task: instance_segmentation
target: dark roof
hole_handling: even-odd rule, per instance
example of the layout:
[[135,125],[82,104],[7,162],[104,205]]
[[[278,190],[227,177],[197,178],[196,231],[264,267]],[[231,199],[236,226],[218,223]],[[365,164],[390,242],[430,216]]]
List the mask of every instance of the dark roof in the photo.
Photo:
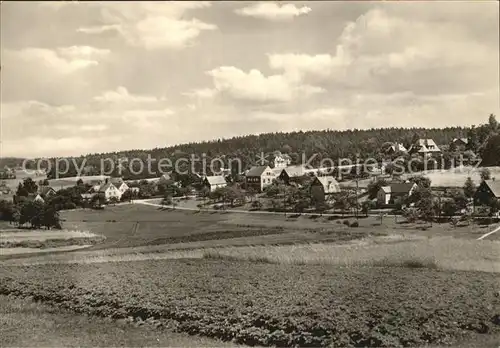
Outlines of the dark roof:
[[265,169],[269,169],[269,166],[255,166],[251,168],[250,169],[246,174],[247,177],[251,176],[256,177],[254,176],[259,176],[259,177],[267,170]]
[[115,185],[121,185],[122,182],[123,184],[123,182],[122,178],[110,178],[109,181],[110,182],[114,184]]
[[500,198],[500,181],[492,180],[487,180],[484,182],[486,186],[487,185],[492,192],[496,198]]

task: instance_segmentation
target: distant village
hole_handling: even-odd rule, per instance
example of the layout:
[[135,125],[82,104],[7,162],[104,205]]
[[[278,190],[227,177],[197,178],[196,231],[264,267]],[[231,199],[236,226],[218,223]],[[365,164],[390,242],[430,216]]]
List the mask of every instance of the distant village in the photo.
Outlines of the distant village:
[[[167,205],[181,205],[181,201],[194,200],[202,201],[194,206],[200,208],[224,208],[245,207],[250,210],[288,211],[300,213],[306,211],[352,213],[375,211],[405,214],[423,215],[424,206],[417,212],[420,203],[434,208],[432,215],[463,215],[476,206],[486,206],[483,216],[496,216],[498,210],[496,202],[500,199],[500,184],[486,168],[480,175],[482,179],[478,187],[470,178],[463,177],[464,182],[446,187],[433,186],[428,178],[418,175],[395,175],[389,171],[390,162],[363,167],[351,165],[346,168],[313,168],[309,166],[294,164],[288,154],[275,151],[267,164],[253,166],[235,176],[229,169],[221,168],[215,175],[203,175],[195,173],[181,176],[174,172],[166,173],[156,178],[136,180],[125,180],[119,177],[89,175],[49,180],[41,178],[38,182],[30,178],[20,181],[17,188],[9,188],[6,183],[14,171],[5,171],[0,191],[5,198],[11,195],[14,204],[27,201],[53,204],[58,210],[82,207],[103,209],[105,205],[142,199],[159,198]],[[409,155],[427,160],[441,156],[442,150],[432,139],[418,139],[407,148],[401,143],[388,143],[380,150],[385,156]],[[447,147],[457,151],[466,151],[468,138],[455,138]],[[34,178],[46,173],[35,173]],[[435,207],[437,200],[440,207]]]

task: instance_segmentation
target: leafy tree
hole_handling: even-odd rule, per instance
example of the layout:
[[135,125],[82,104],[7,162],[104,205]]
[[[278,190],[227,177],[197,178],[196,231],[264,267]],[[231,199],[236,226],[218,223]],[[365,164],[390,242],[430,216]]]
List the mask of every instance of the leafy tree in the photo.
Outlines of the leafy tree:
[[381,187],[389,185],[385,179],[381,178],[380,178],[375,181],[370,183],[369,182],[367,189],[368,193],[368,197],[369,199],[373,199],[376,198],[379,191]]
[[500,135],[492,135],[487,141],[481,152],[482,164],[484,166],[496,166],[500,165],[500,156],[498,155],[500,152]]
[[50,230],[53,227],[59,229],[63,228],[62,227],[60,221],[60,217],[58,212],[52,207],[48,205],[45,205],[43,209],[42,218],[41,224],[46,227]]
[[427,177],[420,175],[416,176],[414,176],[409,178],[409,181],[416,184],[420,187],[425,188],[430,188],[431,186],[431,180]]
[[474,183],[471,178],[472,177],[468,177],[465,182],[463,188],[465,196],[469,199],[473,198],[476,191],[476,187]]
[[446,200],[442,206],[443,215],[451,217],[454,216],[458,209],[458,207],[454,200]]
[[21,206],[19,224],[23,225],[24,224],[28,223],[34,228],[40,228],[42,225],[44,209],[44,204],[38,201],[24,201]]
[[480,171],[480,176],[482,181],[489,180],[491,179],[491,170],[490,172],[489,168],[482,168]]

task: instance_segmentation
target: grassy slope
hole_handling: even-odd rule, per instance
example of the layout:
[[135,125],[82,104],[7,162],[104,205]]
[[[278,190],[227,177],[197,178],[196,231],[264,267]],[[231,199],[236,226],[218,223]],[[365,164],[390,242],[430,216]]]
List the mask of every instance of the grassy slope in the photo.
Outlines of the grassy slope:
[[5,296],[0,296],[0,346],[5,347],[11,346],[20,347],[59,347],[110,346],[140,347],[147,346],[168,347],[234,346],[210,339],[170,332],[166,330],[154,329],[150,326],[136,327],[129,323],[108,320],[76,314],[72,312],[34,302],[28,299],[17,299]]

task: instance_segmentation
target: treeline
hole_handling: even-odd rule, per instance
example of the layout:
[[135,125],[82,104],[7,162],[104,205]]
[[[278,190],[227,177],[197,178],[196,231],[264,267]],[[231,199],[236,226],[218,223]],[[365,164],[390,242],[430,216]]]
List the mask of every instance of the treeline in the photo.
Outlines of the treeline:
[[[278,151],[289,154],[293,163],[301,163],[303,155],[308,159],[316,155],[310,164],[317,167],[324,157],[336,161],[342,158],[355,159],[357,155],[366,158],[374,158],[380,161],[386,158],[381,149],[388,142],[398,142],[408,148],[419,138],[430,138],[445,149],[454,138],[466,138],[470,140],[468,150],[481,155],[483,151],[490,151],[487,155],[487,165],[496,165],[500,160],[493,155],[496,145],[489,149],[485,145],[492,135],[491,128],[497,126],[495,116],[491,114],[488,122],[477,127],[450,127],[438,129],[414,128],[385,128],[362,130],[357,129],[341,131],[330,130],[268,133],[259,135],[249,135],[211,141],[189,143],[162,148],[147,150],[137,149],[117,152],[89,154],[85,156],[68,158],[72,163],[68,168],[60,167],[58,177],[73,176],[77,175],[77,168],[84,167],[86,175],[98,175],[103,171],[111,175],[119,175],[127,179],[142,179],[156,177],[160,174],[156,165],[160,159],[168,158],[172,163],[181,158],[188,159],[194,156],[198,159],[193,167],[195,171],[208,170],[201,161],[203,154],[208,163],[215,158],[221,158],[227,168],[230,164],[237,169],[231,159],[239,158],[243,170],[260,163],[261,155],[265,153],[265,160],[271,163],[273,151]],[[140,168],[147,163],[148,155],[153,159],[152,172]],[[116,165],[124,158],[141,160],[131,164],[125,162],[122,169]],[[50,158],[52,169],[49,173],[49,178],[55,178],[54,158]]]

